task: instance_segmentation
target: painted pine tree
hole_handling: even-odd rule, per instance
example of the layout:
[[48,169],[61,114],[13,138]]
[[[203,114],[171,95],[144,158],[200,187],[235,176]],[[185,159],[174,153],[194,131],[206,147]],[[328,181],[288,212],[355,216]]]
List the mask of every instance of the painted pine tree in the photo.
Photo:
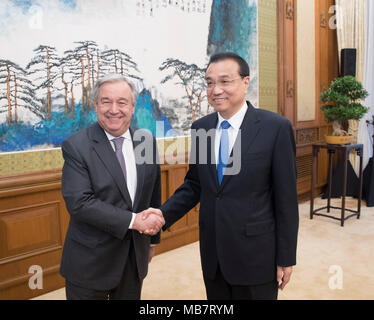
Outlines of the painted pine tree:
[[7,123],[10,128],[13,122],[17,123],[19,120],[19,114],[20,110],[27,110],[42,120],[43,116],[41,100],[35,96],[35,86],[27,77],[28,75],[26,71],[17,64],[7,60],[0,60],[0,84],[1,88],[0,93],[0,113],[7,112]]
[[129,55],[117,49],[108,49],[101,52],[101,56],[102,66],[102,71],[105,75],[105,73],[118,73],[127,77],[140,80],[139,71],[137,65]]
[[174,84],[181,85],[184,89],[186,94],[183,98],[188,99],[188,104],[192,117],[192,121],[194,121],[201,117],[201,106],[206,97],[205,92],[206,88],[204,74],[205,76],[205,69],[201,68],[194,64],[188,64],[184,62],[177,59],[169,58],[163,62],[159,70],[162,71],[170,69],[171,73],[164,78],[160,83],[165,83],[175,78],[176,77],[178,81]]
[[35,55],[32,59],[30,63],[26,67],[26,69],[33,82],[37,85],[36,90],[42,89],[47,91],[46,106],[47,104],[47,117],[50,118],[51,116],[51,93],[54,87],[54,82],[57,78],[57,67],[59,63],[59,59],[55,48],[45,45],[40,45],[38,48],[34,49]]

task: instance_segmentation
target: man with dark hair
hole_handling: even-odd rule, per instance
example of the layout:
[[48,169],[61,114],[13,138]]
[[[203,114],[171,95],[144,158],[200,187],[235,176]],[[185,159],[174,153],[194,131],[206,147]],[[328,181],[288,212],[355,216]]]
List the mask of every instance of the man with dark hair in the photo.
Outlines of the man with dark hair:
[[243,58],[236,54],[231,52],[224,52],[222,53],[218,53],[212,56],[209,61],[207,69],[209,68],[210,64],[225,60],[230,59],[234,61],[238,64],[239,68],[239,74],[242,78],[249,77],[250,75],[250,69],[248,64]]
[[[166,222],[163,229],[168,228],[200,202],[199,226],[200,230],[200,250],[203,275],[208,299],[277,299],[278,288],[283,289],[290,279],[292,268],[296,263],[296,254],[298,227],[298,210],[296,182],[295,142],[291,123],[286,119],[272,112],[256,109],[245,99],[250,83],[248,64],[235,53],[221,53],[211,57],[206,73],[208,103],[217,111],[192,123],[192,132],[191,159],[196,159],[196,163],[191,163],[183,184],[176,190],[172,197],[161,206],[160,210],[151,208],[144,213],[144,219],[150,212],[163,214]],[[203,142],[198,133],[202,131],[208,132],[215,129],[215,136],[202,147]],[[202,155],[203,150],[207,153]]]
[[[62,174],[62,192],[70,218],[69,225],[65,240],[60,270],[61,274],[66,280],[66,295],[68,300],[140,299],[142,282],[148,271],[148,265],[155,252],[153,246],[160,242],[160,233],[156,234],[164,223],[162,216],[151,215],[145,220],[137,213],[151,206],[159,206],[161,202],[160,168],[156,160],[158,156],[155,138],[144,130],[138,131],[129,126],[135,110],[136,94],[134,87],[124,76],[116,74],[108,74],[96,83],[94,93],[94,103],[98,122],[79,132],[62,143],[62,151],[65,161]],[[137,137],[147,139],[151,142],[153,149],[150,153],[153,157],[152,163],[145,163],[138,158],[139,154],[134,150],[142,143]],[[154,229],[153,237],[143,234],[146,229]]]

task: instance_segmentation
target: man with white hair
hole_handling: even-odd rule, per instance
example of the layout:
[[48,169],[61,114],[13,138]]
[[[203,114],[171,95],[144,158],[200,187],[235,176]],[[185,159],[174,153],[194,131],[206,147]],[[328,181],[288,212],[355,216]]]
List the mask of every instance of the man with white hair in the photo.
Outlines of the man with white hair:
[[[98,122],[79,132],[62,143],[62,151],[65,162],[63,167],[62,182],[62,193],[71,218],[65,240],[60,271],[62,276],[66,279],[66,295],[68,300],[83,299],[140,299],[142,282],[148,271],[148,265],[154,254],[154,245],[160,242],[160,233],[149,235],[143,234],[146,229],[160,230],[164,222],[162,217],[154,215],[143,221],[137,214],[149,207],[159,207],[161,199],[160,168],[157,161],[158,156],[155,138],[145,130],[137,131],[129,126],[134,113],[137,96],[133,84],[119,74],[109,74],[97,82],[94,91],[94,103]],[[139,137],[152,143],[147,145],[153,152],[146,151],[154,157],[144,163],[135,149],[143,144]]]

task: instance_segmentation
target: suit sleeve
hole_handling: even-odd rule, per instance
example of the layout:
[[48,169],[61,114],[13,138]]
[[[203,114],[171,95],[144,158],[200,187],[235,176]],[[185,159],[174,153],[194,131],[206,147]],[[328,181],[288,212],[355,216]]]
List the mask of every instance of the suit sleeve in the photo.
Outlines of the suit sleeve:
[[[160,208],[163,213],[165,220],[165,224],[162,230],[165,230],[173,224],[180,219],[194,207],[199,203],[200,199],[200,184],[197,167],[196,163],[189,163],[189,169],[185,177],[184,182],[175,192]],[[198,142],[196,138],[196,129],[193,123],[191,130],[191,148],[190,159],[198,159],[198,154],[196,157],[191,155],[192,153],[197,152],[198,148]]]
[[[161,174],[160,165],[158,164],[157,167],[157,173],[156,180],[153,191],[151,199],[150,206],[154,208],[159,208],[161,205]],[[155,235],[151,237],[151,244],[156,244],[160,243],[160,236],[161,232],[160,232]],[[154,138],[154,142],[155,150],[154,149],[156,160],[157,158],[157,163],[158,163],[160,163],[159,158],[157,147],[157,143],[155,139]]]
[[278,133],[273,152],[272,167],[273,195],[277,233],[277,265],[282,267],[291,266],[296,264],[296,257],[297,239],[299,220],[297,194],[297,180],[296,157],[296,148],[292,126],[288,120],[285,120]]
[[84,160],[73,144],[67,140],[62,143],[62,153],[65,160],[62,173],[62,192],[66,205],[68,211],[72,218],[80,222],[85,223],[107,233],[119,239],[123,239],[127,231],[131,221],[132,216],[132,212],[116,207],[97,198],[96,198],[90,182],[90,176],[96,172],[89,172]]

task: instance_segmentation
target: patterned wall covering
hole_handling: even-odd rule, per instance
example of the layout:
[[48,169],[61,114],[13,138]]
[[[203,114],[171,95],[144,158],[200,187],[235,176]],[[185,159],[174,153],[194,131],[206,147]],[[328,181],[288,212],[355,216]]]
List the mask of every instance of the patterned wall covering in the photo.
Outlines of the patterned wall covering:
[[[276,0],[258,0],[258,7],[259,59],[259,107],[276,112],[277,110],[277,40],[276,17]],[[57,149],[40,151],[34,152],[26,152],[6,154],[0,155],[0,176],[1,176],[61,168],[63,164],[63,160],[61,154],[61,149]],[[164,144],[165,151],[172,141]]]
[[4,154],[0,156],[0,176],[15,174],[53,169],[57,169],[62,168],[63,160],[61,155],[61,151],[58,147],[58,149],[38,151],[34,152],[28,152],[12,153]]
[[259,48],[259,104],[260,108],[269,110],[277,113],[277,95],[278,93],[277,78],[277,0],[258,0],[258,12]]

